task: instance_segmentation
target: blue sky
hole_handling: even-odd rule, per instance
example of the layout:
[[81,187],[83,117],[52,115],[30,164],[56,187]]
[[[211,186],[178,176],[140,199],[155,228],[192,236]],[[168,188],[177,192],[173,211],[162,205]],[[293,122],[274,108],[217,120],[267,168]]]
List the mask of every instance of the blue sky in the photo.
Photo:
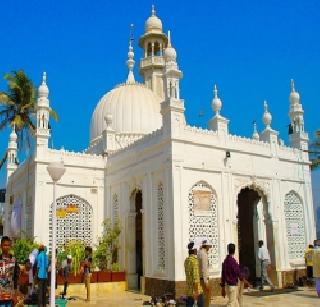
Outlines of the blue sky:
[[[300,92],[305,113],[306,130],[312,135],[315,129],[319,128],[320,41],[318,37],[320,28],[320,2],[316,0],[300,1],[289,0],[247,1],[243,0],[171,1],[161,0],[129,1],[77,0],[60,1],[17,0],[1,2],[1,29],[2,45],[0,52],[0,76],[9,71],[22,68],[38,86],[43,70],[47,72],[51,104],[60,116],[60,121],[52,124],[53,147],[77,150],[83,150],[88,146],[90,117],[99,99],[115,85],[124,81],[127,75],[126,60],[128,47],[129,25],[135,23],[135,53],[136,65],[135,74],[138,79],[137,63],[141,53],[136,43],[143,32],[144,22],[150,14],[152,2],[156,5],[157,14],[162,20],[165,31],[171,30],[173,44],[177,51],[179,64],[185,75],[181,85],[181,94],[186,104],[186,114],[188,123],[205,127],[212,114],[210,105],[213,85],[217,83],[223,104],[222,114],[230,119],[230,130],[233,134],[250,136],[252,132],[252,121],[257,119],[258,127],[262,131],[263,100],[267,99],[273,118],[272,127],[280,132],[280,136],[287,142],[289,79],[295,78],[296,89]],[[7,145],[8,131],[0,131],[0,148],[2,153]],[[315,183],[319,195],[320,176],[318,171]],[[5,174],[2,169],[0,176],[0,186],[4,185]],[[0,79],[0,89],[5,89],[6,83]]]

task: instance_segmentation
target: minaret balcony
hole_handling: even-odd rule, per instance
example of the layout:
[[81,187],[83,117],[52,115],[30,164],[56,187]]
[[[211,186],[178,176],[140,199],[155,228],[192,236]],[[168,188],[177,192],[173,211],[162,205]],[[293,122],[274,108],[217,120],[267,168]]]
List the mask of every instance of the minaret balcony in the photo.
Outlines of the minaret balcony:
[[160,68],[164,66],[165,62],[165,60],[163,56],[148,56],[150,57],[143,58],[141,59],[140,64],[140,69],[143,69],[148,68],[152,66],[154,67],[158,67]]

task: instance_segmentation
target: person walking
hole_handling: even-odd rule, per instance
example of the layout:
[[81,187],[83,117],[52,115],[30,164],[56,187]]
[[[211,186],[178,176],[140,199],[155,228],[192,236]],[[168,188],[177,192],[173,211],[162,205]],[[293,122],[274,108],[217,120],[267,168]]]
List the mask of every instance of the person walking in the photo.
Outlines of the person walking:
[[207,240],[203,240],[201,248],[199,249],[198,256],[199,265],[200,277],[200,284],[202,288],[204,297],[204,305],[205,307],[209,307],[212,293],[211,294],[211,289],[209,281],[209,264],[208,253],[212,245],[208,244]]
[[63,297],[66,296],[67,293],[68,283],[69,276],[71,272],[72,259],[71,255],[67,255],[67,258],[64,260],[63,261],[61,267],[64,280],[64,291],[62,293]]
[[[38,306],[46,306],[47,304],[47,290],[48,270],[48,263],[49,265],[48,257],[45,246],[44,245],[40,245],[38,250],[39,252],[36,260],[38,272],[37,271],[37,276],[39,288],[38,301]],[[51,291],[56,291],[53,289],[51,289]]]
[[267,248],[264,247],[264,242],[261,240],[259,240],[258,243],[259,248],[258,251],[258,258],[260,262],[261,272],[261,285],[259,289],[261,290],[265,289],[264,288],[265,281],[271,287],[271,291],[275,290],[274,289],[274,286],[271,280],[268,275],[268,268],[271,262],[270,260],[270,256],[268,251]]
[[221,286],[221,294],[224,298],[227,294],[228,300],[227,307],[239,307],[238,294],[239,296],[238,282],[240,279],[240,269],[238,264],[234,257],[235,251],[235,244],[231,243],[227,245],[228,253],[222,265]]
[[312,286],[313,282],[313,245],[309,245],[305,252],[305,262],[307,269],[307,284],[310,286]]
[[200,283],[199,262],[197,258],[197,249],[194,248],[194,243],[192,242],[188,244],[188,257],[186,258],[184,263],[186,279],[186,294],[187,296],[186,307],[192,307],[195,305],[199,307],[204,307],[204,300]]
[[90,301],[90,285],[91,273],[92,255],[92,248],[88,246],[86,248],[85,246],[85,251],[84,260],[83,260],[81,265],[84,276],[84,283],[86,288],[87,294],[87,301]]

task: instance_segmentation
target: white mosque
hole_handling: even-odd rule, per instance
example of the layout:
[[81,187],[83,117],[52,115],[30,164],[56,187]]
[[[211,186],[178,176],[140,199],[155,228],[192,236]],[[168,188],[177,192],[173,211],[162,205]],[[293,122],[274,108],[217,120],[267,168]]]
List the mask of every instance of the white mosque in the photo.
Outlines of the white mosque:
[[226,254],[226,245],[233,241],[237,246],[238,259],[249,267],[253,277],[259,273],[255,254],[258,240],[264,240],[270,252],[273,270],[272,277],[278,286],[283,286],[304,269],[304,248],[316,238],[308,154],[308,136],[304,129],[304,113],[299,95],[292,80],[288,106],[291,126],[289,147],[281,141],[278,132],[272,128],[272,116],[265,101],[262,118],[265,128],[259,133],[254,125],[252,139],[229,134],[229,119],[223,116],[221,99],[214,85],[212,105],[213,115],[206,130],[186,124],[184,102],[179,84],[183,74],[178,65],[176,52],[168,35],[163,32],[162,23],[153,8],[152,13],[145,23],[145,31],[139,40],[139,45],[143,50],[143,57],[140,61],[139,70],[143,83],[136,82],[133,71],[135,62],[132,41],[129,46],[127,65],[129,71],[127,80],[106,93],[98,103],[91,118],[89,147],[82,153],[49,148],[50,129],[48,125],[50,105],[48,97],[49,93],[45,72],[38,92],[36,141],[34,153],[18,166],[14,163],[17,153],[16,135],[14,131],[10,134],[8,146],[6,215],[4,233],[17,237],[26,235],[46,244],[50,243],[51,227],[52,183],[46,168],[50,162],[63,160],[67,170],[57,186],[57,213],[66,208],[76,208],[71,214],[58,216],[57,240],[59,245],[71,239],[83,240],[86,244],[94,245],[102,230],[102,221],[106,218],[119,219],[122,227],[120,257],[120,265],[126,272],[128,287],[132,289],[141,287],[146,294],[155,294],[165,291],[172,291],[179,295],[183,293],[185,276],[183,263],[187,253],[186,247],[189,241],[199,242],[205,237],[213,246],[210,255],[211,275],[217,286],[221,272],[221,264]]

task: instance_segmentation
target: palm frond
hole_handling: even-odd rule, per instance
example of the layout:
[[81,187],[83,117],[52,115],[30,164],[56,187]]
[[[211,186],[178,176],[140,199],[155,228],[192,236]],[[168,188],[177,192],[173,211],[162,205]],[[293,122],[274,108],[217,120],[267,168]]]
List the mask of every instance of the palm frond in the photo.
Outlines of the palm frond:
[[55,121],[59,121],[59,117],[56,111],[52,109],[50,109],[49,113],[50,117],[52,117]]
[[0,171],[2,167],[5,163],[7,159],[7,151],[4,156],[0,161]]

